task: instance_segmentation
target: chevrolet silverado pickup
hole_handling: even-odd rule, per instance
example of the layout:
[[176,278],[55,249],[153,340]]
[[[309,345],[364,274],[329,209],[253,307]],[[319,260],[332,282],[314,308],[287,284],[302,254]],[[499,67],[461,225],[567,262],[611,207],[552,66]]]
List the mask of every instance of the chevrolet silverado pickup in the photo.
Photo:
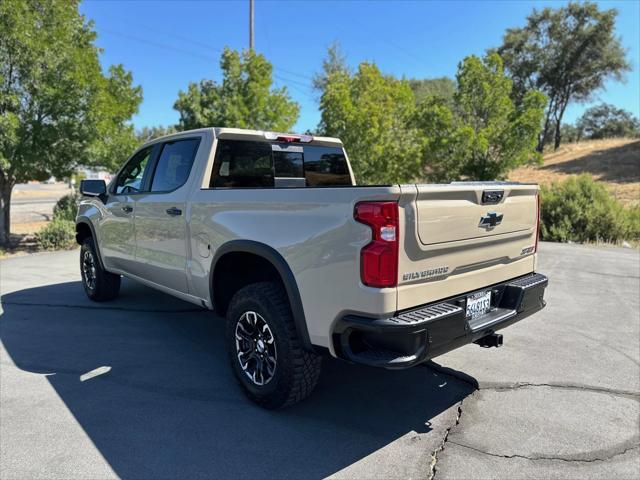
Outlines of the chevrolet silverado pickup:
[[248,397],[268,409],[291,405],[309,395],[318,381],[323,355],[330,355],[351,362],[391,369],[411,367],[472,341],[483,346],[500,346],[503,337],[495,332],[543,308],[547,277],[535,271],[539,220],[538,185],[506,182],[466,182],[446,184],[357,185],[343,146],[339,139],[226,128],[206,128],[160,137],[140,147],[107,185],[101,180],[83,180],[76,229],[84,291],[95,302],[116,298],[122,275],[226,317],[225,341],[232,371]]

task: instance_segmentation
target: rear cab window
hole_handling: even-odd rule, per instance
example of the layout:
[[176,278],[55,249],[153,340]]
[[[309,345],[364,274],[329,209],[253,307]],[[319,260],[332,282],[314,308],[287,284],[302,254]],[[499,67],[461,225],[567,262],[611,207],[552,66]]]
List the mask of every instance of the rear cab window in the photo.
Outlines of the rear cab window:
[[279,142],[220,139],[217,146],[209,188],[274,188],[351,186],[352,182],[344,151],[340,146],[332,147],[313,145],[306,145]]

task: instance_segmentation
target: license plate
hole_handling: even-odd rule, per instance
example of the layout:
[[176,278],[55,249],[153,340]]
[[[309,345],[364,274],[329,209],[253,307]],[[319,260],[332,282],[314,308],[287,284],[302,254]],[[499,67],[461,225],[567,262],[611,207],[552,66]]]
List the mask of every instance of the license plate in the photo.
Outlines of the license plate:
[[466,303],[466,316],[471,318],[475,318],[485,314],[490,310],[491,302],[491,291],[484,291],[482,292],[478,292],[468,296]]

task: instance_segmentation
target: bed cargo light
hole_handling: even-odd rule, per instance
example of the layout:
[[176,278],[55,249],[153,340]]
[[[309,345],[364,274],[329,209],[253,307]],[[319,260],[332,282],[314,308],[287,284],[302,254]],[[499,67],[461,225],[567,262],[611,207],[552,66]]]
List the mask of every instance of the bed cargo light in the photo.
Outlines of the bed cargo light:
[[378,288],[393,287],[397,286],[398,264],[399,230],[399,224],[398,203],[386,201],[384,202],[361,202],[355,205],[354,219],[359,222],[371,227],[372,233],[372,240],[361,251],[360,263],[361,267],[361,280],[364,285]]

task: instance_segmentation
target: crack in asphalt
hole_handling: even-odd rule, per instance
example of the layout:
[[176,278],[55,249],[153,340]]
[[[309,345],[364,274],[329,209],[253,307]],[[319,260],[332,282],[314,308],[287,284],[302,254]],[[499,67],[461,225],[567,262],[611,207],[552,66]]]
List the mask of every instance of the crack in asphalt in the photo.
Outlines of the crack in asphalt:
[[640,392],[633,390],[618,389],[588,385],[576,383],[545,383],[523,382],[506,383],[490,382],[479,384],[475,378],[465,373],[442,366],[431,361],[423,365],[433,370],[458,380],[470,386],[476,390],[494,390],[498,391],[507,390],[512,390],[530,387],[544,387],[569,389],[583,391],[590,391],[600,393],[607,393],[621,396],[630,397],[634,399],[640,399]]
[[95,310],[118,311],[152,313],[186,313],[207,311],[206,309],[202,308],[168,309],[146,309],[125,307],[105,306],[97,307],[89,305],[61,304],[40,303],[20,302],[0,302],[0,305],[3,305],[39,307],[75,308],[80,309]]
[[602,458],[596,458],[590,459],[566,457],[542,456],[529,456],[517,454],[505,455],[507,454],[498,454],[485,451],[475,447],[459,443],[453,440],[447,442],[482,454],[494,457],[509,459],[518,458],[534,461],[559,461],[575,463],[589,463],[609,461],[614,458],[625,454],[636,449],[640,449],[640,445],[635,445],[614,453],[612,455]]
[[631,398],[636,400],[640,400],[640,392],[629,390],[625,390],[579,384],[575,383],[569,383],[565,384],[559,383],[539,383],[517,382],[512,384],[490,383],[481,385],[479,390],[490,390],[499,391],[514,390],[522,388],[534,387],[545,387],[566,389],[582,391],[587,391],[599,393],[607,393]]
[[640,277],[639,276],[631,275],[624,275],[606,272],[600,272],[583,270],[582,273],[585,273],[597,275],[611,277],[627,279],[640,279]]
[[517,454],[506,455],[489,452],[448,439],[452,429],[461,424],[462,409],[463,403],[476,395],[479,391],[486,390],[501,391],[516,390],[522,388],[536,388],[540,387],[557,388],[611,394],[630,398],[636,400],[640,400],[640,392],[579,384],[543,383],[521,382],[508,384],[494,383],[480,385],[475,378],[465,373],[442,366],[431,361],[424,365],[437,372],[446,375],[462,382],[473,388],[474,392],[458,404],[458,411],[455,421],[446,429],[441,443],[432,453],[428,480],[434,480],[437,473],[438,454],[444,450],[447,443],[449,443],[487,455],[504,459],[520,458],[532,461],[554,461],[590,463],[607,461],[636,449],[640,449],[640,445],[634,440],[634,445],[615,452],[605,457],[586,458],[543,456],[529,456]]
[[452,425],[447,428],[443,437],[443,439],[439,446],[433,451],[430,465],[429,480],[434,480],[437,472],[437,468],[438,454],[444,449],[447,442],[451,430],[460,423],[460,418],[462,414],[462,406],[464,399],[458,403],[458,408],[456,418]]

